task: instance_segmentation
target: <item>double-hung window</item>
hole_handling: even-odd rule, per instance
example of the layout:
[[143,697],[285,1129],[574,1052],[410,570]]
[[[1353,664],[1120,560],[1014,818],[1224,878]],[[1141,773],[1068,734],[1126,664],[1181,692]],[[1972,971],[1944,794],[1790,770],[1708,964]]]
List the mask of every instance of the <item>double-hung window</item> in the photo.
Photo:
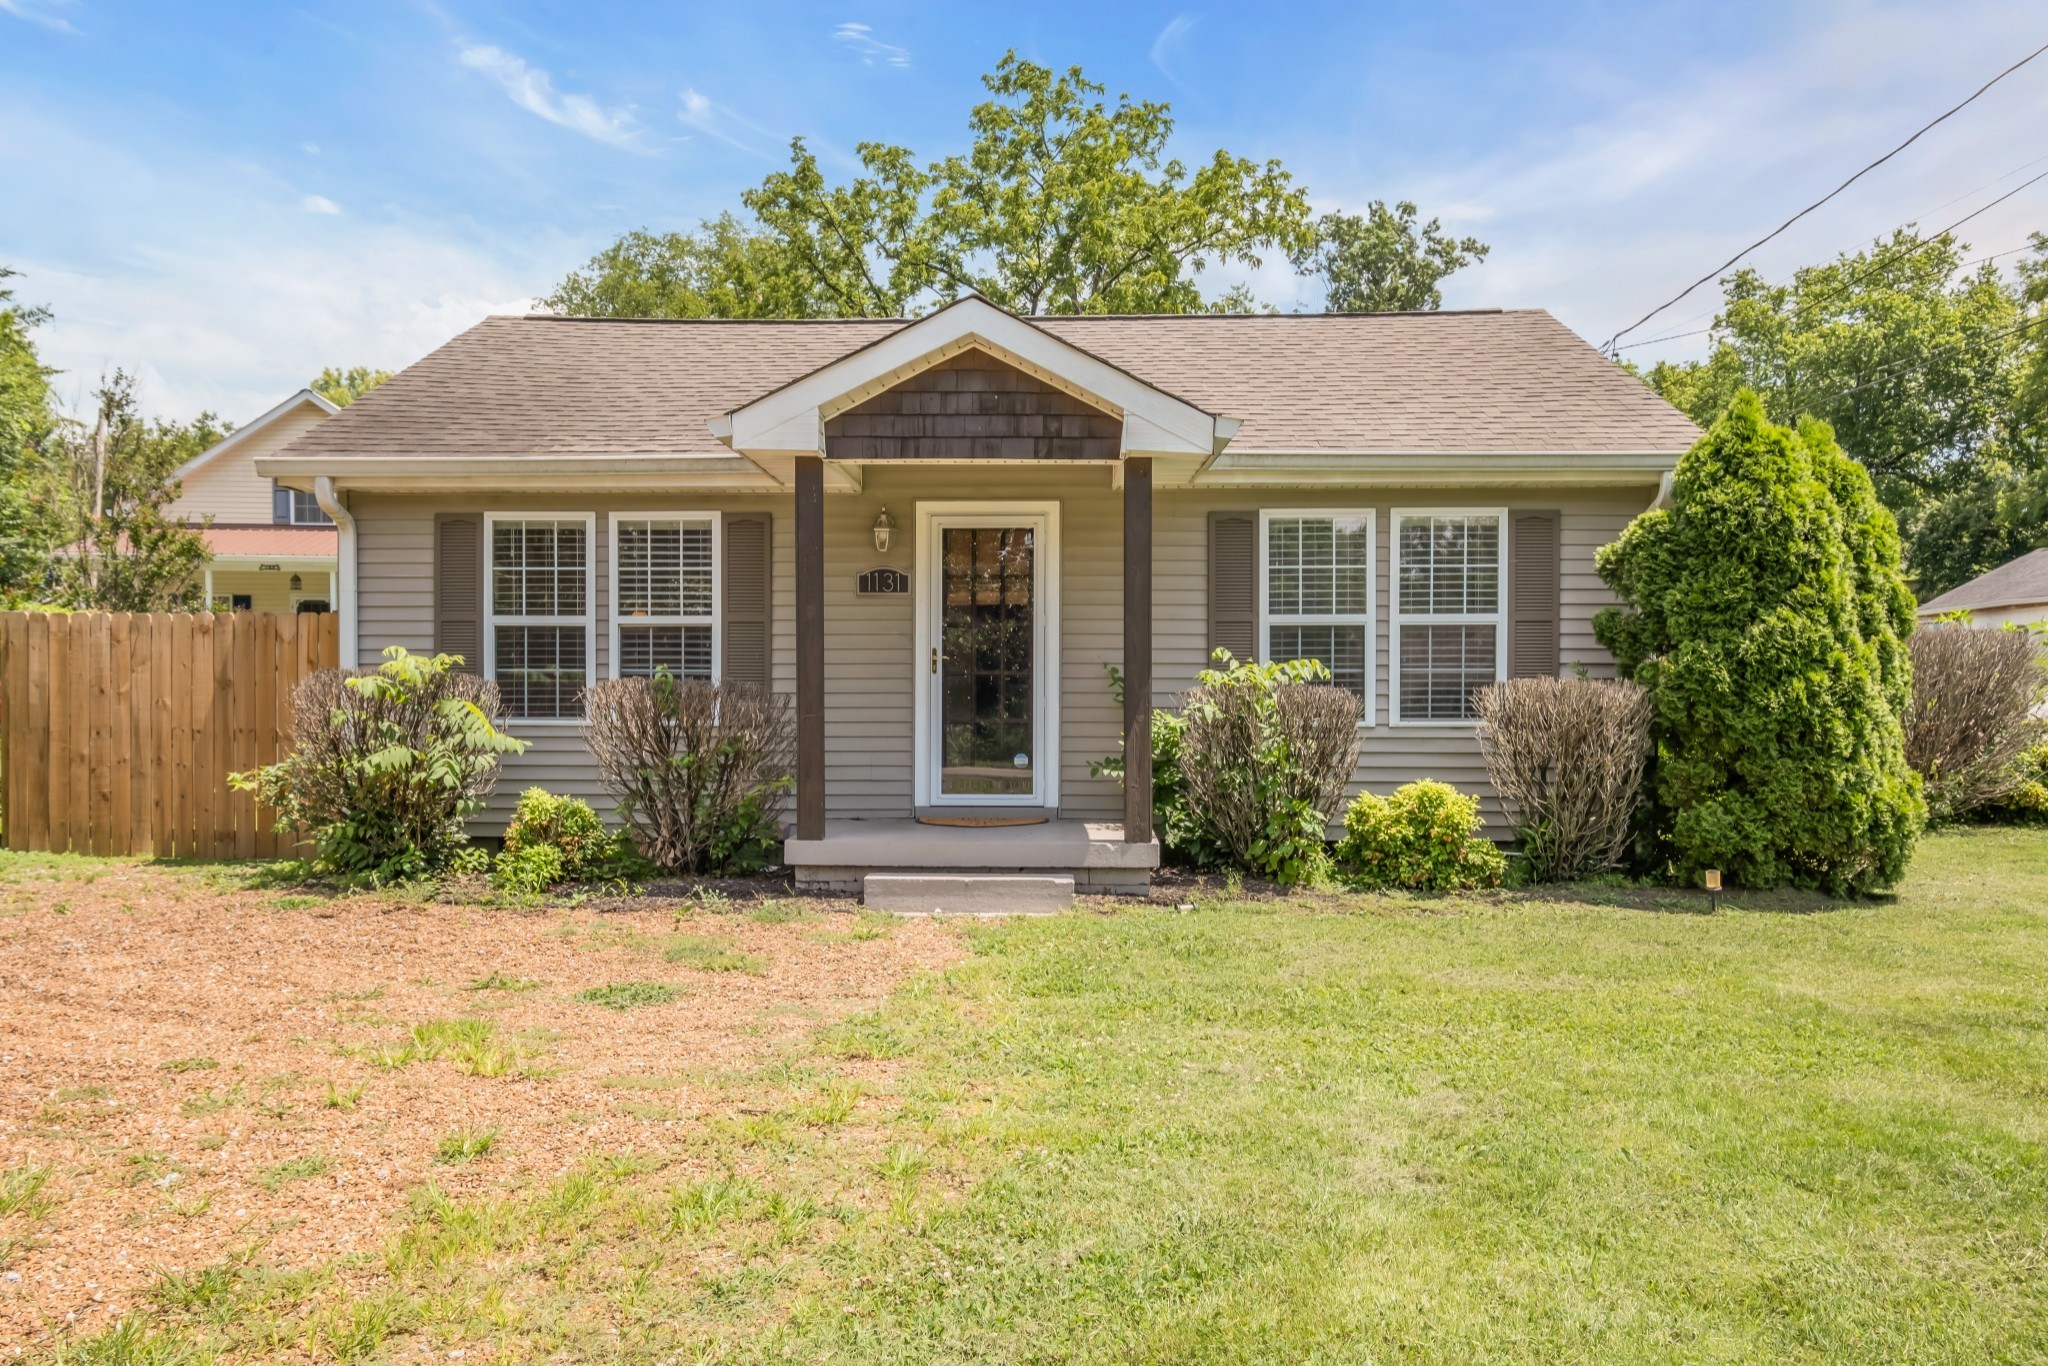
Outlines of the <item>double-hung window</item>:
[[307,491],[288,488],[273,482],[273,524],[322,526],[333,525],[332,520],[320,506],[315,495]]
[[1504,612],[1505,550],[1505,512],[1494,510],[1399,510],[1393,515],[1397,559],[1392,644],[1396,720],[1406,722],[1466,721],[1475,717],[1473,693],[1503,676],[1506,629]]
[[717,584],[720,526],[716,513],[618,514],[612,520],[612,672],[619,677],[650,676],[663,669],[675,677],[716,681],[718,675]]
[[1365,702],[1365,721],[1371,723],[1375,524],[1372,510],[1265,510],[1260,513],[1260,595],[1264,653],[1267,660],[1315,659],[1327,666],[1336,685],[1350,690]]
[[594,515],[562,516],[487,513],[489,565],[489,605],[486,652],[508,716],[523,719],[572,719],[581,716],[583,691],[591,679]]

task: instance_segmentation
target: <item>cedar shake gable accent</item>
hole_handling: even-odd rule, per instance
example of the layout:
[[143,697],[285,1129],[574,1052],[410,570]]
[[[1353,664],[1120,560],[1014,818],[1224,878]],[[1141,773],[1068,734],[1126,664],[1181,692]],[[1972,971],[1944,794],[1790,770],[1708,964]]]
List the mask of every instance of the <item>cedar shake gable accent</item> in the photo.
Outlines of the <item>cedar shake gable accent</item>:
[[966,458],[997,460],[1113,461],[1119,457],[1122,437],[1121,419],[984,351],[970,347],[825,421],[826,454],[829,458],[866,461]]

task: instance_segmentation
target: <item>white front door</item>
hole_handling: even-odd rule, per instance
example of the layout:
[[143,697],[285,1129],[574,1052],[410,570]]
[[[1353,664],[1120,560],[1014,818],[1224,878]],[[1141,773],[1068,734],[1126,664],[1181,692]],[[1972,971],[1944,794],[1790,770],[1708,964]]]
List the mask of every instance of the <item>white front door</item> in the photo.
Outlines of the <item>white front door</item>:
[[925,504],[918,506],[917,578],[917,805],[1056,807],[1058,767],[1058,642],[1057,506],[1052,504]]

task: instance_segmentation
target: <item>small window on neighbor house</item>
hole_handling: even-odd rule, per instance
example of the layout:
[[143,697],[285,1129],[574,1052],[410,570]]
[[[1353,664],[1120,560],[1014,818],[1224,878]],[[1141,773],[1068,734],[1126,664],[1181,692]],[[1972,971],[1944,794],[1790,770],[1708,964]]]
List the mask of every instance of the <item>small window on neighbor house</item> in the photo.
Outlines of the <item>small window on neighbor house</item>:
[[1374,528],[1371,510],[1267,511],[1260,514],[1265,658],[1269,660],[1315,659],[1329,668],[1334,682],[1366,701],[1370,721]]
[[273,483],[273,524],[312,525],[319,526],[332,525],[332,520],[320,506],[314,493],[292,489]]
[[1501,677],[1501,653],[1505,642],[1503,514],[1499,512],[1398,512],[1395,518],[1398,561],[1394,619],[1395,716],[1400,721],[1463,721],[1475,717],[1473,693]]
[[508,716],[527,719],[571,719],[581,715],[582,694],[590,679],[591,592],[591,546],[594,518],[518,518],[489,516],[489,675],[496,681]]
[[612,530],[614,588],[613,619],[613,674],[620,677],[651,676],[661,668],[678,677],[716,680],[717,520],[713,514],[663,514],[614,518]]

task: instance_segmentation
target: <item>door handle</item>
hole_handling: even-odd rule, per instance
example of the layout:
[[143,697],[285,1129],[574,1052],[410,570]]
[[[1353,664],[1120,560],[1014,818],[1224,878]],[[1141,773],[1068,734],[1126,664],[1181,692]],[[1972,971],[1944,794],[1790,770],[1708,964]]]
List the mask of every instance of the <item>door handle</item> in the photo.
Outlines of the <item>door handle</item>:
[[939,671],[939,664],[942,657],[938,648],[934,646],[931,651],[931,671],[935,676]]

